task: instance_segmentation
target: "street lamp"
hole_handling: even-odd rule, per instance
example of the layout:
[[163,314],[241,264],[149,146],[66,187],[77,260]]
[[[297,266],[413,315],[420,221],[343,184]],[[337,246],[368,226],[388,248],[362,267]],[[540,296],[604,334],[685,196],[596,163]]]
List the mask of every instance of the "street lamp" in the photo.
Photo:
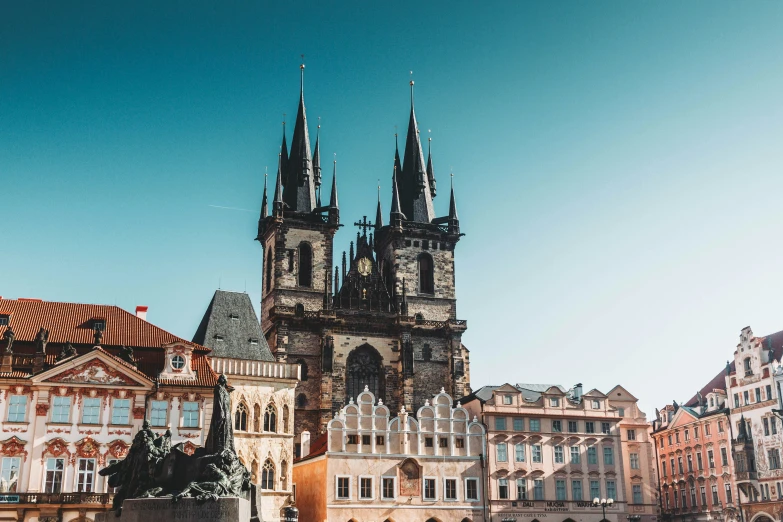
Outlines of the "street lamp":
[[610,498],[608,499],[600,499],[597,497],[594,498],[592,503],[593,507],[602,507],[602,513],[603,517],[602,520],[606,520],[606,508],[613,506],[614,500]]

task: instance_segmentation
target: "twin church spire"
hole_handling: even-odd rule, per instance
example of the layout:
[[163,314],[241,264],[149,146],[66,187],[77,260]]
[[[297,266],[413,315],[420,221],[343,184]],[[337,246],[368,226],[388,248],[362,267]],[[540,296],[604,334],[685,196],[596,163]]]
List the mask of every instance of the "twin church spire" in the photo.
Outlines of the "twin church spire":
[[[334,166],[331,190],[328,206],[322,206],[321,193],[322,185],[319,123],[314,150],[311,154],[310,139],[304,97],[304,63],[300,67],[300,96],[290,149],[290,154],[286,141],[285,120],[283,124],[283,134],[276,178],[273,205],[273,216],[282,217],[284,212],[293,212],[307,214],[328,210],[339,217],[336,178],[336,160]],[[425,164],[419,128],[415,113],[414,96],[414,82],[410,81],[411,101],[409,123],[405,143],[404,155],[401,162],[398,145],[395,146],[394,169],[392,180],[392,202],[390,212],[390,226],[401,226],[403,221],[422,223],[444,223],[448,218],[436,218],[432,201],[436,194],[436,184],[431,151],[431,139],[428,140],[428,156]],[[448,222],[458,220],[452,183]],[[267,216],[267,197],[265,181],[261,220]],[[381,207],[379,198],[375,223],[382,223]]]

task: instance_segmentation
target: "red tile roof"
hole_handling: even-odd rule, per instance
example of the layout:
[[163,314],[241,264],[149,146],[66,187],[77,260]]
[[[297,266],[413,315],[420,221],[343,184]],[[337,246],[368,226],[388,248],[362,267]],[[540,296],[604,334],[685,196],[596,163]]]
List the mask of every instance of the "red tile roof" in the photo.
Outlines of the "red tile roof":
[[310,450],[309,454],[302,457],[295,461],[300,461],[310,459],[326,453],[328,446],[328,432],[324,432],[315,438],[311,440]]
[[[6,314],[10,316],[9,323],[15,334],[16,341],[34,341],[39,329],[43,327],[49,330],[49,343],[59,343],[88,344],[93,343],[93,320],[103,320],[106,324],[102,340],[103,345],[117,346],[150,347],[159,348],[163,345],[174,342],[182,342],[192,346],[197,350],[207,352],[207,348],[178,337],[114,305],[101,305],[23,300],[0,299],[0,315]],[[6,329],[6,326],[0,326],[0,338]]]

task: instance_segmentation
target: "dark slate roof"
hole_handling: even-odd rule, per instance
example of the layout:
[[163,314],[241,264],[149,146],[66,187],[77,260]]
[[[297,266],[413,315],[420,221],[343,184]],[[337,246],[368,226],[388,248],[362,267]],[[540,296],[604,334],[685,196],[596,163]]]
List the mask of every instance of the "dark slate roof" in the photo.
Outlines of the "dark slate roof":
[[[212,350],[211,356],[241,359],[275,361],[261,329],[259,322],[248,294],[244,293],[217,290],[214,295],[193,338],[193,342],[206,346]],[[258,344],[251,344],[251,340],[256,340]]]

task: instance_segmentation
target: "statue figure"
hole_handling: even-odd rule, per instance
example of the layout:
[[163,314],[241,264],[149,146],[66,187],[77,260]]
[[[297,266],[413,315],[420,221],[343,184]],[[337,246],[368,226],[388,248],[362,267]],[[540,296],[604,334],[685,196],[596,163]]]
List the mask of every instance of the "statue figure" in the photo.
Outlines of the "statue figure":
[[42,327],[41,327],[39,331],[36,336],[36,351],[40,353],[45,353],[46,346],[48,343],[48,339],[49,331]]
[[96,325],[93,329],[94,345],[96,346],[100,346],[103,335],[103,333],[101,329]]
[[138,366],[135,360],[134,361],[133,347],[127,347],[123,345],[120,349],[119,357],[123,360],[134,366]]
[[15,334],[13,330],[11,325],[9,324],[7,328],[3,334],[3,339],[7,342],[5,352],[6,355],[12,355],[12,346],[14,342],[15,338]]
[[209,463],[197,478],[188,484],[183,490],[172,497],[175,502],[184,497],[194,497],[198,500],[216,500],[221,496],[228,496],[235,495],[240,491],[250,489],[250,473],[241,463],[234,452],[229,450],[223,450],[216,457],[217,463]]
[[210,425],[210,429],[205,444],[205,449],[208,454],[216,454],[221,453],[225,448],[235,453],[230,401],[230,393],[234,389],[228,385],[224,375],[220,375],[218,382],[214,389],[214,393],[213,412]]
[[76,355],[76,349],[72,346],[70,342],[67,342],[63,347],[60,353],[57,358],[58,361],[60,361],[70,357]]

